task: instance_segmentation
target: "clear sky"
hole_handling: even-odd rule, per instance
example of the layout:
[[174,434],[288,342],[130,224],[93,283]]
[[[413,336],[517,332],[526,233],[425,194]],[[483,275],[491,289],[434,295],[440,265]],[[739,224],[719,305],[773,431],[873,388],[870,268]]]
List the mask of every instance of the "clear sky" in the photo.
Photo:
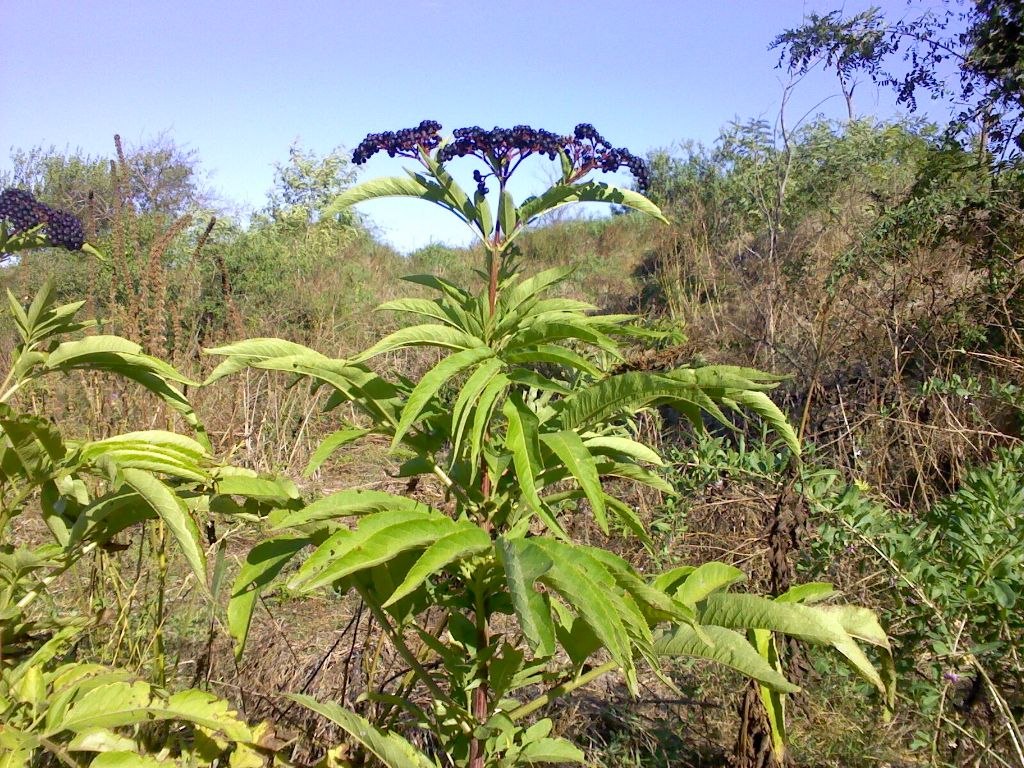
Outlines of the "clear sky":
[[[369,0],[277,1],[253,0],[0,0],[0,168],[9,168],[8,149],[51,145],[110,157],[114,132],[131,145],[165,132],[178,144],[197,150],[212,187],[227,201],[259,207],[272,183],[273,162],[286,160],[293,139],[322,154],[341,144],[351,150],[367,132],[410,127],[429,117],[446,127],[527,124],[566,133],[578,122],[591,122],[611,141],[639,154],[687,139],[713,141],[720,127],[735,117],[775,117],[786,76],[766,46],[777,33],[799,24],[805,13],[843,6],[849,14],[875,3],[894,15],[906,12],[904,0],[525,0]],[[379,201],[363,206],[385,239],[404,251],[435,241],[462,242],[466,234],[439,210],[416,201]],[[791,122],[813,108],[839,117],[845,109],[834,77],[820,73],[801,82],[788,109]],[[856,96],[862,114],[892,114],[891,98],[864,84]],[[363,177],[397,172],[396,162],[378,155],[364,168]]]

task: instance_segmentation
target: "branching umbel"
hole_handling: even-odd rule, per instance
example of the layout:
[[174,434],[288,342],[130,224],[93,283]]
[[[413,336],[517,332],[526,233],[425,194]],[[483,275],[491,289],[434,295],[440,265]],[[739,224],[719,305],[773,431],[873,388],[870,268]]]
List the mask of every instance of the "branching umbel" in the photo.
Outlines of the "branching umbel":
[[[800,444],[785,417],[767,395],[779,379],[752,369],[727,366],[685,367],[663,371],[610,373],[621,360],[618,341],[650,336],[631,316],[597,314],[595,306],[550,294],[573,273],[563,267],[524,277],[514,264],[512,242],[537,217],[574,201],[606,202],[664,220],[658,208],[640,193],[587,179],[590,172],[628,167],[643,186],[647,167],[627,150],[614,149],[589,125],[580,125],[570,137],[530,128],[461,129],[446,143],[436,122],[424,121],[416,129],[370,135],[355,152],[357,164],[379,151],[410,158],[423,167],[405,177],[376,179],[352,188],[335,200],[334,209],[385,196],[414,197],[440,205],[475,230],[485,247],[481,287],[471,290],[429,274],[406,278],[437,293],[437,297],[390,300],[379,309],[410,315],[414,321],[350,359],[332,359],[301,345],[278,339],[251,339],[210,351],[225,358],[207,383],[252,366],[305,377],[330,391],[329,409],[350,403],[360,422],[340,425],[312,457],[312,472],[334,451],[373,434],[389,438],[404,477],[438,480],[451,504],[443,511],[404,497],[376,491],[344,490],[297,509],[273,512],[266,521],[273,535],[250,551],[232,591],[228,620],[241,654],[257,597],[289,566],[287,584],[293,595],[325,589],[357,592],[381,624],[417,684],[406,699],[378,690],[365,694],[405,712],[388,730],[334,704],[294,697],[341,727],[366,751],[391,768],[508,766],[586,761],[578,747],[552,734],[552,720],[533,718],[550,702],[607,673],[619,673],[635,694],[641,666],[673,685],[660,669],[662,657],[686,656],[715,660],[758,681],[780,752],[784,749],[783,697],[796,689],[779,671],[774,632],[831,647],[892,706],[894,692],[888,641],[873,613],[853,606],[816,604],[832,595],[826,584],[797,587],[774,599],[728,591],[745,576],[727,564],[681,565],[651,577],[606,549],[575,542],[564,524],[567,513],[588,514],[603,535],[632,535],[651,543],[636,510],[611,493],[605,479],[620,478],[671,493],[658,471],[662,458],[630,432],[628,416],[648,406],[676,407],[699,431],[707,418],[728,425],[730,412],[742,412],[764,420],[798,456]],[[388,379],[367,364],[381,355],[410,347],[432,347],[443,356],[418,382]],[[560,161],[563,175],[550,189],[516,204],[506,182],[530,155]],[[456,158],[476,159],[474,194],[466,193],[446,168]],[[418,728],[431,731],[431,754],[417,749],[398,732]],[[429,632],[423,617],[431,608],[448,616]],[[875,648],[881,670],[869,660],[861,644]]]

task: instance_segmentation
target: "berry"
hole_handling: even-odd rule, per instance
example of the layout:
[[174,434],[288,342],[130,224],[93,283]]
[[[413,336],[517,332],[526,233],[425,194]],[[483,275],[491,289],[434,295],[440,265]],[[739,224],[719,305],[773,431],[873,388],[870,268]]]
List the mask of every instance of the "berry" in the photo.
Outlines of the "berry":
[[43,232],[47,237],[51,245],[73,251],[80,250],[85,242],[84,230],[79,219],[69,212],[53,209],[37,200],[29,192],[13,188],[9,188],[0,193],[0,219],[5,219],[11,223],[13,233],[22,232],[43,224]]
[[[453,133],[453,140],[438,151],[437,160],[442,163],[461,157],[473,156],[488,164],[501,181],[507,180],[522,159],[534,154],[545,155],[552,161],[563,151],[571,163],[570,181],[577,181],[593,170],[612,172],[622,168],[629,169],[641,193],[649,188],[650,180],[649,170],[645,161],[624,148],[614,148],[591,124],[583,123],[576,126],[571,136],[564,136],[522,124],[507,128],[495,127],[488,131],[476,125],[457,129]],[[362,164],[378,151],[386,151],[389,155],[416,158],[419,148],[431,150],[440,145],[440,124],[433,121],[423,121],[417,128],[368,135],[353,152],[353,163]],[[477,170],[472,176],[481,194],[487,194],[486,176]]]
[[39,225],[49,211],[47,207],[37,201],[29,192],[13,188],[9,188],[0,193],[0,217],[8,220],[12,225],[15,232],[25,231]]
[[70,251],[79,251],[85,243],[84,231],[80,220],[68,211],[54,210],[49,213],[44,230],[50,242],[53,246],[65,248]]
[[441,143],[438,134],[442,126],[436,121],[424,120],[416,128],[404,129],[394,132],[374,133],[368,135],[357,147],[353,154],[353,162],[358,165],[363,164],[379,151],[386,151],[390,157],[400,156],[416,158],[419,149],[432,150]]

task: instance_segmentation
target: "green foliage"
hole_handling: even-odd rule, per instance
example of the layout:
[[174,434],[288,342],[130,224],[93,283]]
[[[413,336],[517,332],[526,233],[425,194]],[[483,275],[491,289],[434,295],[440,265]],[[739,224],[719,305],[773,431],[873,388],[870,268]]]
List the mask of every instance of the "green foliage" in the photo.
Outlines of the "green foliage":
[[[1024,630],[1018,606],[1024,592],[1024,532],[1019,525],[1024,504],[1024,491],[1019,472],[1024,456],[1021,447],[1000,451],[992,463],[969,471],[961,488],[915,518],[897,510],[886,510],[852,486],[835,503],[835,511],[849,527],[823,529],[823,535],[831,547],[855,546],[864,538],[877,548],[893,568],[893,584],[901,596],[894,608],[900,614],[902,628],[895,640],[911,648],[931,647],[937,655],[928,681],[935,686],[944,673],[961,671],[965,656],[972,653],[984,663],[996,665],[1007,656],[1008,646]],[[948,631],[963,618],[962,637],[957,650]]]
[[[177,385],[190,382],[168,364],[141,352],[138,345],[116,336],[69,337],[95,324],[75,318],[84,302],[57,305],[52,282],[47,282],[28,307],[22,307],[8,291],[9,307],[20,341],[13,351],[10,369],[0,389],[0,753],[0,764],[13,768],[40,764],[48,758],[76,766],[96,755],[91,765],[218,765],[230,751],[236,764],[263,765],[265,756],[256,744],[259,734],[236,715],[225,701],[197,689],[170,693],[122,670],[74,660],[74,641],[92,622],[80,616],[54,616],[33,610],[63,574],[143,520],[157,520],[179,547],[199,587],[206,591],[205,545],[195,518],[213,508],[232,510],[235,495],[284,508],[297,494],[290,485],[261,481],[247,473],[218,465],[210,454],[205,432]],[[79,370],[109,372],[136,381],[180,414],[195,430],[197,439],[159,430],[122,434],[99,440],[82,441],[66,438],[54,422],[19,405],[19,394],[29,391],[40,378]],[[36,506],[54,542],[31,547],[14,545],[12,520]],[[19,238],[4,238],[4,249],[21,247]],[[159,725],[173,721],[173,730]]]
[[356,174],[343,150],[337,148],[321,158],[314,152],[303,149],[298,142],[294,142],[289,149],[289,162],[275,164],[274,186],[270,193],[266,211],[275,222],[282,223],[307,224],[322,220],[327,205],[354,181]]
[[[516,267],[512,242],[532,219],[557,206],[580,199],[614,202],[660,217],[657,207],[638,194],[588,182],[562,183],[516,207],[504,188],[507,168],[494,169],[501,186],[497,213],[491,213],[482,194],[471,200],[432,153],[420,152],[425,174],[366,182],[342,194],[336,207],[384,196],[407,195],[440,205],[472,226],[484,242],[483,286],[476,292],[429,274],[406,278],[435,292],[435,297],[389,301],[381,309],[413,316],[414,321],[349,359],[336,359],[281,339],[254,339],[209,350],[223,358],[206,383],[251,367],[296,375],[329,392],[328,410],[347,405],[360,421],[342,426],[314,456],[319,463],[333,450],[375,434],[385,437],[403,459],[400,476],[439,482],[447,502],[444,510],[381,492],[342,491],[288,513],[273,512],[265,519],[275,536],[251,550],[231,592],[230,623],[241,653],[257,596],[288,568],[287,589],[302,593],[327,588],[359,594],[402,658],[423,697],[368,692],[403,710],[405,726],[429,729],[437,746],[428,755],[393,731],[330,704],[298,699],[343,728],[364,749],[392,768],[427,765],[505,766],[584,761],[583,753],[562,739],[550,738],[551,720],[526,720],[548,702],[616,669],[636,694],[641,664],[661,676],[660,657],[682,655],[714,659],[759,681],[774,694],[794,689],[757,645],[775,631],[833,648],[892,702],[893,682],[886,637],[869,611],[760,598],[726,591],[742,575],[725,566],[677,568],[652,578],[605,548],[576,543],[565,521],[568,514],[588,514],[606,535],[613,526],[647,537],[637,513],[610,490],[613,477],[668,491],[655,470],[662,460],[629,429],[635,413],[655,405],[675,407],[699,430],[706,418],[728,424],[727,411],[755,413],[797,454],[799,442],[783,414],[766,395],[778,378],[754,370],[730,366],[683,367],[657,373],[607,371],[621,358],[620,341],[645,337],[631,316],[591,314],[591,305],[550,295],[573,271],[557,267],[525,278]],[[431,350],[435,364],[416,382],[389,379],[370,368],[368,362],[411,347]],[[867,660],[860,642],[879,647],[882,673]],[[445,619],[433,632],[423,619],[431,608]]]

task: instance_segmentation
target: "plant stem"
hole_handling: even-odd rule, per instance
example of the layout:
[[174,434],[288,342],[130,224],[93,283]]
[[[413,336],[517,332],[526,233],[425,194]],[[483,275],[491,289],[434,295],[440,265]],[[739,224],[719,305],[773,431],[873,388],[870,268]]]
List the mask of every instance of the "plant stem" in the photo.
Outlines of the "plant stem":
[[396,649],[403,659],[424,683],[433,696],[438,700],[449,704],[453,701],[437,684],[409,648],[402,637],[400,632],[393,626],[385,613],[367,592],[365,588],[360,586],[357,589],[366,606],[369,607],[374,617],[388,635]]
[[552,701],[563,696],[605,674],[615,669],[618,665],[613,661],[609,661],[590,670],[579,677],[550,689],[540,696],[508,713],[509,719],[516,720],[522,718],[545,706]]
[[[475,618],[477,630],[476,650],[478,657],[485,657],[490,641],[490,636],[484,596],[484,576],[479,569],[474,580]],[[489,671],[486,661],[480,661],[478,667],[477,679],[478,684],[472,693],[472,717],[479,724],[485,723],[490,717],[488,694],[489,694]],[[486,757],[481,740],[475,737],[471,740],[469,768],[484,768]]]

